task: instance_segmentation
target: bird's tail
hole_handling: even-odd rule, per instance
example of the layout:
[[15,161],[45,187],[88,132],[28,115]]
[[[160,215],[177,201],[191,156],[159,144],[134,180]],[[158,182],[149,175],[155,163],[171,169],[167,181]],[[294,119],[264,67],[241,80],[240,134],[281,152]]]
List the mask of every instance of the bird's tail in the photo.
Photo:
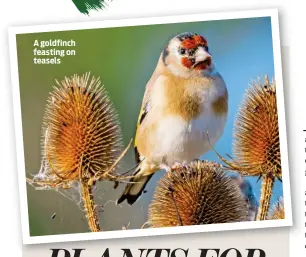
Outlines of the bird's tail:
[[134,178],[130,179],[130,183],[126,186],[123,192],[117,201],[117,204],[121,204],[124,200],[127,200],[127,203],[131,205],[137,201],[137,200],[141,195],[145,187],[153,175],[153,172],[149,175],[141,175],[141,173],[143,174],[147,173],[143,170],[144,165],[140,164],[137,168],[135,172],[133,174]]

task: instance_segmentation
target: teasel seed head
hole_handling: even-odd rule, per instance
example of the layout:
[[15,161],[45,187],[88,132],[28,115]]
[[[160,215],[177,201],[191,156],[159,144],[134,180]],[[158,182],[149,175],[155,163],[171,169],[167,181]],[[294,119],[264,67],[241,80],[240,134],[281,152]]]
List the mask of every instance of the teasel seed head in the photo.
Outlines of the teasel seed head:
[[265,80],[263,83],[259,81],[253,83],[246,93],[244,101],[239,111],[234,129],[234,134],[233,153],[235,161],[243,168],[241,170],[244,175],[257,176],[269,175],[271,177],[277,178],[281,180],[282,175],[281,166],[280,146],[277,108],[276,93],[276,84],[274,80],[271,84],[266,76]]
[[285,214],[283,198],[280,198],[273,207],[269,214],[268,218],[266,219],[270,220],[274,220],[285,219]]
[[248,206],[237,182],[223,172],[222,168],[219,164],[205,161],[195,161],[188,166],[184,166],[176,168],[166,174],[158,183],[153,200],[149,208],[149,215],[148,222],[151,227],[166,227],[184,225],[195,225],[221,223],[237,222],[246,220],[248,215]]
[[121,148],[121,132],[118,120],[118,116],[104,88],[101,84],[100,80],[93,77],[89,78],[91,74],[87,73],[81,76],[75,75],[70,78],[66,78],[62,81],[57,83],[49,97],[43,121],[43,129],[42,154],[45,160],[45,168],[49,169],[49,173],[61,181],[71,181],[83,179],[89,180],[95,176],[100,179],[117,159],[120,154]]

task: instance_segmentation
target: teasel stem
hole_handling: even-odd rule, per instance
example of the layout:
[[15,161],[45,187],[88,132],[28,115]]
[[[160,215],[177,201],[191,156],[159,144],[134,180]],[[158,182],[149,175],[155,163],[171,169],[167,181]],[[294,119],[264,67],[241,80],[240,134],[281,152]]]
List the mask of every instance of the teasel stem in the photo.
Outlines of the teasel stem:
[[93,187],[89,185],[88,181],[82,181],[81,184],[81,189],[82,197],[84,204],[84,210],[87,218],[88,224],[92,232],[97,232],[101,231],[100,225],[99,223],[98,216],[96,212],[96,208],[94,200],[93,192]]
[[261,194],[259,210],[256,221],[257,220],[266,220],[269,211],[271,199],[273,193],[273,189],[275,181],[275,178],[276,177],[267,175],[263,177],[261,189]]

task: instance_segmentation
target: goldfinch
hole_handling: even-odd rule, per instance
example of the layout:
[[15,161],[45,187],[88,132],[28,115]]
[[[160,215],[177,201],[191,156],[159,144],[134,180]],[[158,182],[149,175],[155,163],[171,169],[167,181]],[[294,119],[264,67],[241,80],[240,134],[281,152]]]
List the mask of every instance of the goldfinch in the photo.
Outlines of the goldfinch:
[[169,170],[169,168],[180,163],[188,163],[206,153],[215,144],[222,134],[226,123],[228,110],[228,94],[225,82],[216,69],[209,51],[207,40],[202,36],[194,33],[185,32],[174,37],[165,46],[161,54],[155,70],[147,84],[137,125],[135,140],[135,151],[137,167],[133,177],[116,203],[121,204],[125,199],[131,205],[138,199],[150,179],[156,171],[163,169]]

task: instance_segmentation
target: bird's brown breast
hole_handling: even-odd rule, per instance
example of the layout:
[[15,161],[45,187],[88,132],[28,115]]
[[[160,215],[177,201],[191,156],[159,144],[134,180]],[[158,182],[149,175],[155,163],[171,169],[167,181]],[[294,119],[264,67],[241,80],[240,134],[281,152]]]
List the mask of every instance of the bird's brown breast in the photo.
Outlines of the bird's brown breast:
[[[213,87],[211,79],[205,78],[188,79],[176,78],[170,78],[172,83],[166,83],[164,88],[165,98],[167,101],[167,105],[165,106],[164,113],[166,115],[179,115],[186,120],[192,120],[197,118],[202,112],[204,107],[203,103],[203,99],[200,92],[203,92],[203,90],[209,90],[209,87]],[[228,111],[228,96],[226,91],[226,94],[222,95],[214,100],[212,103],[212,109],[216,115],[222,115]]]
[[200,115],[201,111],[201,101],[200,97],[195,94],[191,94],[186,86],[187,83],[193,83],[197,81],[191,81],[183,79],[170,78],[171,82],[164,85],[164,89],[165,97],[167,104],[165,107],[164,112],[165,115],[178,115],[182,116],[186,120],[190,120]]
[[[140,155],[145,156],[148,161],[152,158],[152,149],[154,149],[158,143],[154,135],[155,131],[157,130],[160,119],[164,119],[175,116],[179,116],[188,122],[198,118],[207,106],[207,104],[203,103],[203,91],[212,89],[210,87],[217,87],[216,82],[208,78],[186,79],[164,76],[161,83],[157,83],[155,89],[153,99],[155,108],[150,111],[151,118],[143,121],[143,123],[138,127],[136,135],[137,148]],[[213,100],[215,101],[210,100],[211,110],[215,113],[216,117],[221,116],[227,113],[228,103],[228,99],[227,90],[225,93]],[[204,101],[209,101],[205,99],[205,92],[204,94]],[[213,88],[213,90],[219,90],[218,88]],[[219,85],[223,88],[223,83]],[[171,132],[171,127],[168,128]]]
[[223,115],[228,112],[228,94],[226,90],[226,93],[224,95],[220,96],[213,101],[212,104],[212,109],[217,116],[219,116]]

